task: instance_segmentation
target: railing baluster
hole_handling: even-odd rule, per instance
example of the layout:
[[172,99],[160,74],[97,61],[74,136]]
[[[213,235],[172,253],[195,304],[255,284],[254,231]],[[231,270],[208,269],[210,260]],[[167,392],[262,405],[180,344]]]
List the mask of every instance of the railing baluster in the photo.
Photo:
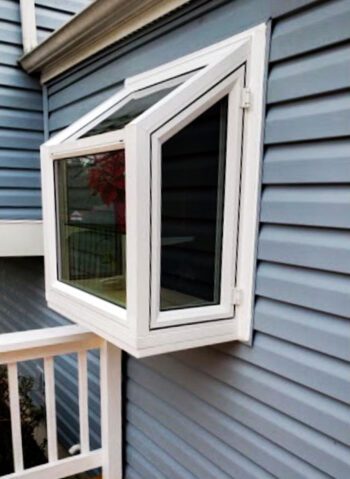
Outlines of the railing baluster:
[[45,387],[46,416],[47,420],[47,434],[48,454],[48,458],[49,462],[54,462],[58,459],[57,436],[56,411],[55,386],[54,361],[54,357],[49,357],[44,359]]
[[87,362],[87,355],[86,351],[78,353],[78,361],[79,383],[79,407],[80,429],[80,444],[82,453],[88,453],[90,449],[89,440],[89,426],[88,403],[88,385]]
[[[121,479],[121,438],[120,427],[121,421],[120,350],[93,334],[78,326],[63,326],[59,327],[5,334],[0,335],[0,365],[7,365],[8,372],[9,401],[11,420],[14,472],[0,477],[4,479],[60,479],[103,466],[105,479]],[[24,463],[21,424],[21,415],[18,370],[18,363],[42,358],[44,368],[48,455],[48,463],[24,470]],[[63,459],[58,459],[58,448],[54,362],[56,357],[77,352],[78,358],[79,382],[79,407],[81,454]],[[90,452],[89,435],[88,378],[87,351],[98,348],[101,353],[101,387],[103,448]]]
[[12,439],[13,455],[13,459],[15,472],[19,472],[23,470],[24,466],[23,461],[22,436],[21,427],[20,400],[19,397],[18,374],[17,363],[10,363],[8,366],[8,376],[9,398],[10,407],[11,425]]

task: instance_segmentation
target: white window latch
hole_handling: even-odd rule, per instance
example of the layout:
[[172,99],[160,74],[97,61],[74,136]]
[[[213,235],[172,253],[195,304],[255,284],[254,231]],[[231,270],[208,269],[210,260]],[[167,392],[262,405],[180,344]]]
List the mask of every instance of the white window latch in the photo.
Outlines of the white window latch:
[[242,302],[242,291],[241,289],[233,288],[233,297],[232,299],[233,305],[237,305],[237,306],[241,304]]
[[242,109],[246,109],[250,107],[251,105],[251,92],[249,88],[243,88],[242,92],[241,103],[241,107]]

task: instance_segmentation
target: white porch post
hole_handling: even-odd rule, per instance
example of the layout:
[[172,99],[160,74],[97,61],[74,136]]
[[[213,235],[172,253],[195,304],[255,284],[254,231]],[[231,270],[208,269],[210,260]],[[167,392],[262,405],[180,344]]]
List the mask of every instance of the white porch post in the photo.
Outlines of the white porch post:
[[122,479],[122,398],[121,396],[122,392],[121,383],[122,379],[121,362],[121,350],[105,340],[101,348],[101,430],[103,458],[103,479]]

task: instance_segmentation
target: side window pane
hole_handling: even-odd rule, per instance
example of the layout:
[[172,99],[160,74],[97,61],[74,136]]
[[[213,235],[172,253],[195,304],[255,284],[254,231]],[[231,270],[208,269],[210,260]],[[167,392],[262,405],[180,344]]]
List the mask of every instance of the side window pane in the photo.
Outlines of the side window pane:
[[172,91],[176,87],[173,87],[149,93],[149,94],[135,98],[131,97],[127,103],[89,131],[82,135],[82,137],[87,137],[96,135],[123,128],[130,122],[164,97]]
[[114,151],[55,161],[55,176],[57,188],[58,228],[59,233],[58,271],[60,280],[64,282],[126,308],[126,277],[125,246],[126,238],[125,215],[125,165],[124,150]]
[[224,189],[226,144],[227,106],[228,100],[226,96],[162,145],[161,239],[161,276],[160,309],[165,310],[215,304],[220,302],[221,255],[222,244]]

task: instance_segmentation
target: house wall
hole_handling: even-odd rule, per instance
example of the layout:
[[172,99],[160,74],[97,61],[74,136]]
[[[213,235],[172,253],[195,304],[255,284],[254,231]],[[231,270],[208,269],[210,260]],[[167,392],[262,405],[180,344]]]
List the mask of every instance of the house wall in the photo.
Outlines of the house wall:
[[124,78],[218,41],[263,21],[272,20],[271,48],[268,77],[260,232],[259,236],[254,339],[252,347],[234,343],[139,360],[126,357],[125,456],[127,478],[273,478],[347,478],[350,474],[349,360],[350,262],[350,156],[350,92],[349,88],[350,0],[314,1],[244,0],[212,2],[197,1],[100,54],[47,85],[49,113],[47,124],[51,134],[63,128],[122,87]]
[[[348,24],[350,12],[350,1],[335,1],[316,4],[298,13],[273,21],[267,93],[267,104],[257,279],[254,336],[253,347],[233,343],[211,348],[205,348],[139,361],[130,358],[127,363],[126,461],[128,478],[190,478],[273,477],[284,478],[327,477],[344,478],[350,475],[349,379],[350,341],[349,319],[350,311],[350,216],[349,212],[350,190],[350,49]],[[215,29],[220,32],[233,23],[227,9],[223,7],[205,18],[195,39],[206,35],[212,18]],[[235,1],[228,7],[233,16]]]

